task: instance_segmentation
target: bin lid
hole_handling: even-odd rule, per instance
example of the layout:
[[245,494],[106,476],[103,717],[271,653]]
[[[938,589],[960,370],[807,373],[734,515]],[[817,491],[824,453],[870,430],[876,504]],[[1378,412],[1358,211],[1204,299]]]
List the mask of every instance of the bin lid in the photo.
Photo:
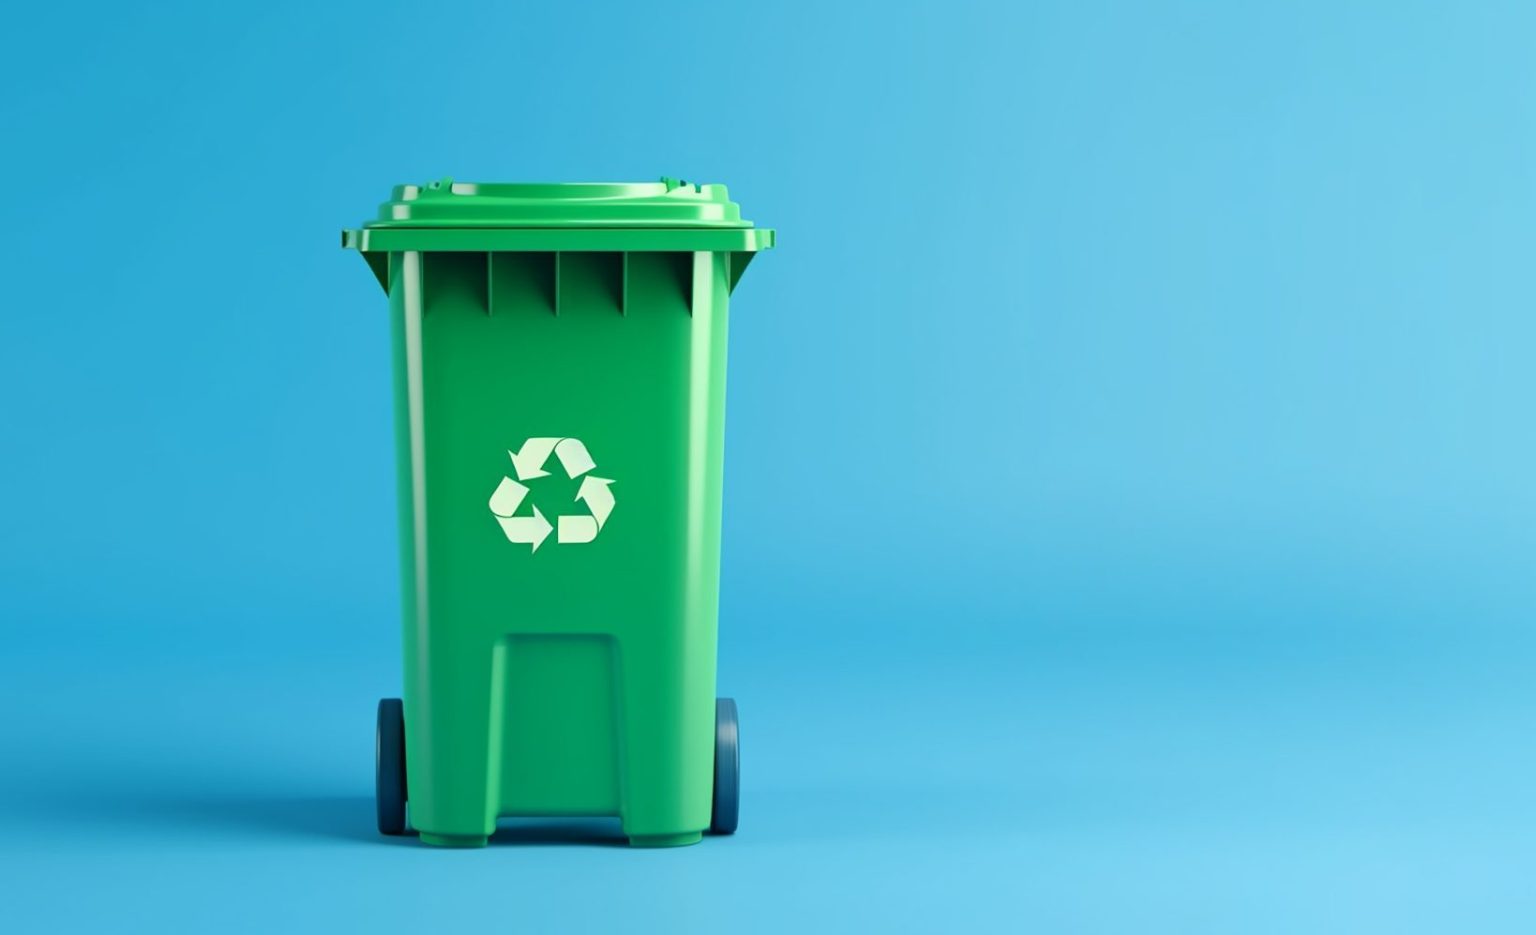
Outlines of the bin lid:
[[739,206],[730,200],[724,184],[695,184],[669,177],[652,183],[465,183],[448,178],[423,185],[405,184],[394,187],[391,198],[380,206],[377,218],[364,224],[365,229],[420,228],[677,228],[748,229],[754,225],[741,217]]

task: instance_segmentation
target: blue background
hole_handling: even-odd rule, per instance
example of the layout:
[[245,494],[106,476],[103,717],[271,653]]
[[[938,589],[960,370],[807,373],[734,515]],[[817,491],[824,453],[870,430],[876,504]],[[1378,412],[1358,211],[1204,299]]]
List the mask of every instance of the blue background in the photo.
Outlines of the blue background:
[[[268,2],[35,6],[6,13],[0,324],[0,620],[0,926],[12,931],[593,930],[1193,932],[1532,931],[1536,639],[1533,222],[1536,198],[1536,14],[1528,3],[1197,3],[516,5]],[[742,702],[745,783],[742,833],[677,852],[611,848],[607,823],[509,824],[488,851],[447,853],[380,839],[371,830],[372,705],[399,688],[393,463],[384,300],[363,264],[336,243],[401,181],[650,179],[663,174],[726,182],[749,216],[782,236],[742,281],[733,318],[720,686]]]

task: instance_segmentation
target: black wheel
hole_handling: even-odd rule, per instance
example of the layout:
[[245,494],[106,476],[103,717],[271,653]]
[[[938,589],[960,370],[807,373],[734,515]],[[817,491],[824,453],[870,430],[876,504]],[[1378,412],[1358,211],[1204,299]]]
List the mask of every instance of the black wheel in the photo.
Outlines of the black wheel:
[[717,698],[713,800],[710,832],[719,835],[729,835],[737,831],[739,812],[739,734],[736,704],[732,698]]
[[402,700],[386,698],[379,702],[377,714],[376,753],[376,800],[378,829],[384,835],[400,835],[405,833],[407,796],[403,707]]

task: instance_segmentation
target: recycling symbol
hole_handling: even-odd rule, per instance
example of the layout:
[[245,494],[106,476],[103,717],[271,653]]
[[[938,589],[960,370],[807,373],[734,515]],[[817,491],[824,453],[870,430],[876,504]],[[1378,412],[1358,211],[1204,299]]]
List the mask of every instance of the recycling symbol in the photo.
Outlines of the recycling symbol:
[[[490,497],[489,508],[511,543],[531,545],[531,552],[536,552],[552,531],[556,531],[556,541],[560,544],[579,544],[593,541],[611,514],[615,501],[609,486],[614,480],[589,474],[597,467],[583,442],[575,438],[534,437],[526,439],[519,451],[509,452],[517,478],[504,477]],[[549,476],[544,467],[553,453],[570,479],[582,478],[575,500],[585,502],[588,513],[557,516],[557,525],[552,525],[535,504],[531,515],[517,516],[517,511],[529,493],[529,488],[521,482]]]

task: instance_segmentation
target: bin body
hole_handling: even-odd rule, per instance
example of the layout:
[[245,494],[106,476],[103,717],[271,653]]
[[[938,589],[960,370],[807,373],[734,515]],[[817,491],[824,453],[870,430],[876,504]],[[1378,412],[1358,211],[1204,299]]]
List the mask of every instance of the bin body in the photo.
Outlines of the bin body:
[[365,255],[388,292],[394,375],[403,594],[405,751],[411,824],[432,844],[483,844],[499,816],[618,815],[632,843],[691,844],[709,824],[712,781],[728,299],[734,281],[756,250],[772,245],[772,234],[732,218],[667,215],[672,199],[696,214],[735,210],[719,185],[487,186],[442,184],[435,188],[399,187],[375,224],[346,235]]

